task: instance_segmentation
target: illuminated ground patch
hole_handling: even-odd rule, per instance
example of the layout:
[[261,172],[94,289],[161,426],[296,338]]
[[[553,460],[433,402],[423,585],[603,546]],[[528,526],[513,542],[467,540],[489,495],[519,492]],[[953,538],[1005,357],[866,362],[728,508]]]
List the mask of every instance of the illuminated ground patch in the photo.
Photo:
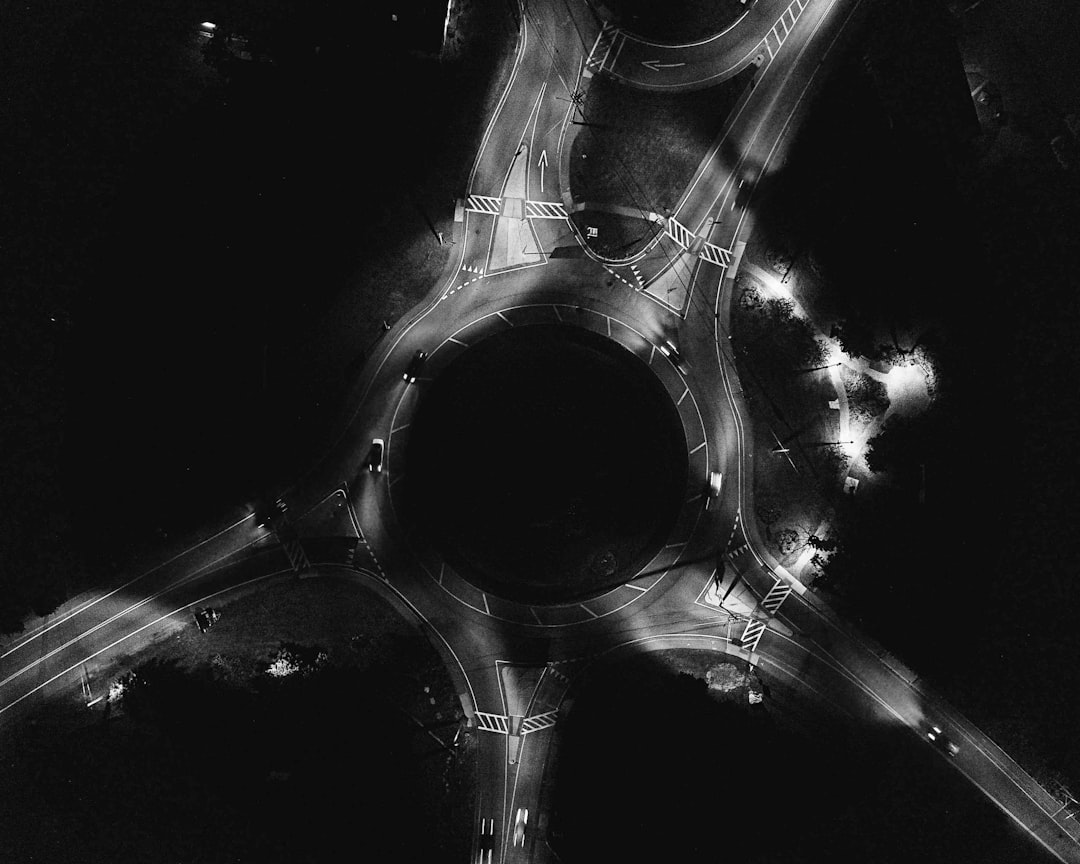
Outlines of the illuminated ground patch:
[[637,574],[663,543],[681,505],[687,474],[686,444],[678,414],[665,390],[644,364],[622,347],[587,330],[553,325],[518,327],[483,340],[451,363],[426,389],[412,425],[404,487],[405,514],[440,550],[450,564],[479,587],[509,598],[538,603],[568,601]]

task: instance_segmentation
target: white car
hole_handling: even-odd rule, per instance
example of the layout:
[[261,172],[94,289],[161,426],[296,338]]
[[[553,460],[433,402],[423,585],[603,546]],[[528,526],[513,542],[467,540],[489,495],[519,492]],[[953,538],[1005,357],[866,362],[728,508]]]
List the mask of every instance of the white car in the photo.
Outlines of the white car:
[[660,351],[671,360],[678,370],[684,375],[688,374],[688,367],[678,350],[671,340],[665,339],[663,343],[660,347]]
[[707,496],[705,502],[706,510],[710,506],[711,502],[719,497],[722,485],[722,473],[717,471],[710,471],[708,478],[708,483]]
[[525,832],[528,820],[529,808],[518,808],[516,815],[513,836],[513,846],[524,846]]
[[368,457],[366,463],[369,472],[376,473],[381,473],[383,469],[383,459],[385,447],[383,439],[379,438],[374,438],[372,442]]

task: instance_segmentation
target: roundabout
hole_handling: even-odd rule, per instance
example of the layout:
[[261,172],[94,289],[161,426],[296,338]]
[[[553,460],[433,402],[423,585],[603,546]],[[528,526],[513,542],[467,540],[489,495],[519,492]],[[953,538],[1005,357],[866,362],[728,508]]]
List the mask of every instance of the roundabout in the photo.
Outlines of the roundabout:
[[643,323],[632,324],[586,307],[555,303],[503,307],[470,322],[431,350],[424,378],[405,392],[396,409],[387,446],[392,475],[388,494],[395,519],[424,571],[460,603],[494,618],[543,626],[563,626],[606,616],[644,596],[678,565],[697,528],[705,506],[704,488],[712,455],[699,406],[677,367],[661,349],[662,339],[645,336]]
[[619,344],[586,330],[557,323],[512,328],[477,342],[442,369],[419,400],[406,455],[408,470],[402,485],[403,513],[433,541],[457,572],[481,588],[507,598],[534,603],[554,603],[587,596],[635,576],[664,544],[682,503],[688,462],[685,437],[676,407],[649,368]]

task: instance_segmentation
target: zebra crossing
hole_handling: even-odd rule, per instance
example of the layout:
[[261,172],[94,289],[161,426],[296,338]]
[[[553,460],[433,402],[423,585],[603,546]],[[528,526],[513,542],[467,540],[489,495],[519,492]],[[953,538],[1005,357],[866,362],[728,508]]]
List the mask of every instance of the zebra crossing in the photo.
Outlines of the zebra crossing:
[[706,241],[699,252],[699,257],[704,260],[714,264],[725,268],[730,264],[731,256],[731,252]]
[[[510,735],[511,719],[505,715],[475,711],[477,730],[499,734]],[[519,734],[524,735],[553,727],[557,721],[558,710],[553,710],[531,716],[522,720]]]
[[522,735],[552,727],[556,724],[557,710],[553,710],[527,718],[522,722],[521,731]]
[[689,229],[684,226],[673,217],[670,217],[666,220],[665,233],[679,245],[684,249],[689,249],[693,244],[697,238]]
[[486,712],[476,711],[475,714],[478,730],[492,732],[500,734],[509,734],[509,719],[504,715],[491,714]]
[[295,530],[289,522],[287,515],[288,506],[282,498],[278,498],[274,503],[274,507],[269,517],[273,529],[278,538],[294,572],[299,575],[307,572],[312,566]]
[[766,623],[759,621],[753,620],[747,622],[743,635],[740,638],[740,647],[752,654],[755,652],[762,635],[766,628]]
[[[695,251],[698,258],[726,269],[732,260],[732,252],[717,246],[696,235],[674,217],[669,217],[665,224],[665,234],[684,250]],[[560,202],[525,200],[524,219],[552,219],[569,220],[569,215],[564,204]],[[469,195],[463,203],[464,210],[485,215],[498,216],[502,214],[506,199],[497,196]],[[644,276],[636,265],[630,265],[640,290],[645,284]],[[463,266],[463,270],[484,276],[482,269]]]
[[[521,199],[506,199],[497,196],[477,195],[469,195],[462,204],[465,211],[496,216],[503,215],[503,210],[507,201],[520,202]],[[567,219],[569,216],[563,202],[527,200],[524,203],[524,218],[531,219]]]
[[465,210],[472,212],[476,212],[491,215],[499,215],[502,208],[502,199],[498,197],[479,195],[469,195],[465,204]]
[[769,53],[769,60],[771,61],[786,39],[802,12],[810,0],[792,0],[773,25],[762,44]]
[[604,66],[607,61],[619,32],[617,26],[610,23],[604,23],[585,64],[584,77],[591,77],[603,70]]
[[791,586],[786,584],[782,580],[778,579],[775,583],[760,604],[771,614],[775,614],[786,598],[790,595],[793,590]]
[[568,219],[568,214],[564,206],[561,202],[550,202],[525,200],[525,217],[529,219]]

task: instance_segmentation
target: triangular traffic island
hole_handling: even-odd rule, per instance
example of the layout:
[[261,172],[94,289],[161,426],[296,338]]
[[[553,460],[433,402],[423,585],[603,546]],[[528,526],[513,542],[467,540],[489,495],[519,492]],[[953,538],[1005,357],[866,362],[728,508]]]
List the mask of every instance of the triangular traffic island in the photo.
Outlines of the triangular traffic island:
[[511,718],[524,718],[526,714],[544,670],[544,666],[522,666],[499,663],[500,685],[503,691],[507,716]]
[[518,152],[507,176],[502,195],[502,209],[495,222],[487,268],[487,273],[541,263],[545,261],[541,246],[530,222],[526,217],[525,197],[527,193],[528,147],[522,146]]
[[509,726],[508,730],[507,753],[509,764],[515,764],[520,750],[522,738],[522,724],[531,703],[544,671],[544,667],[528,666],[518,666],[500,663],[498,667],[500,684],[503,692]]
[[535,264],[544,263],[546,258],[530,221],[525,218],[525,200],[521,198],[506,198],[504,202],[502,214],[497,217],[492,242],[487,271],[492,272]]

